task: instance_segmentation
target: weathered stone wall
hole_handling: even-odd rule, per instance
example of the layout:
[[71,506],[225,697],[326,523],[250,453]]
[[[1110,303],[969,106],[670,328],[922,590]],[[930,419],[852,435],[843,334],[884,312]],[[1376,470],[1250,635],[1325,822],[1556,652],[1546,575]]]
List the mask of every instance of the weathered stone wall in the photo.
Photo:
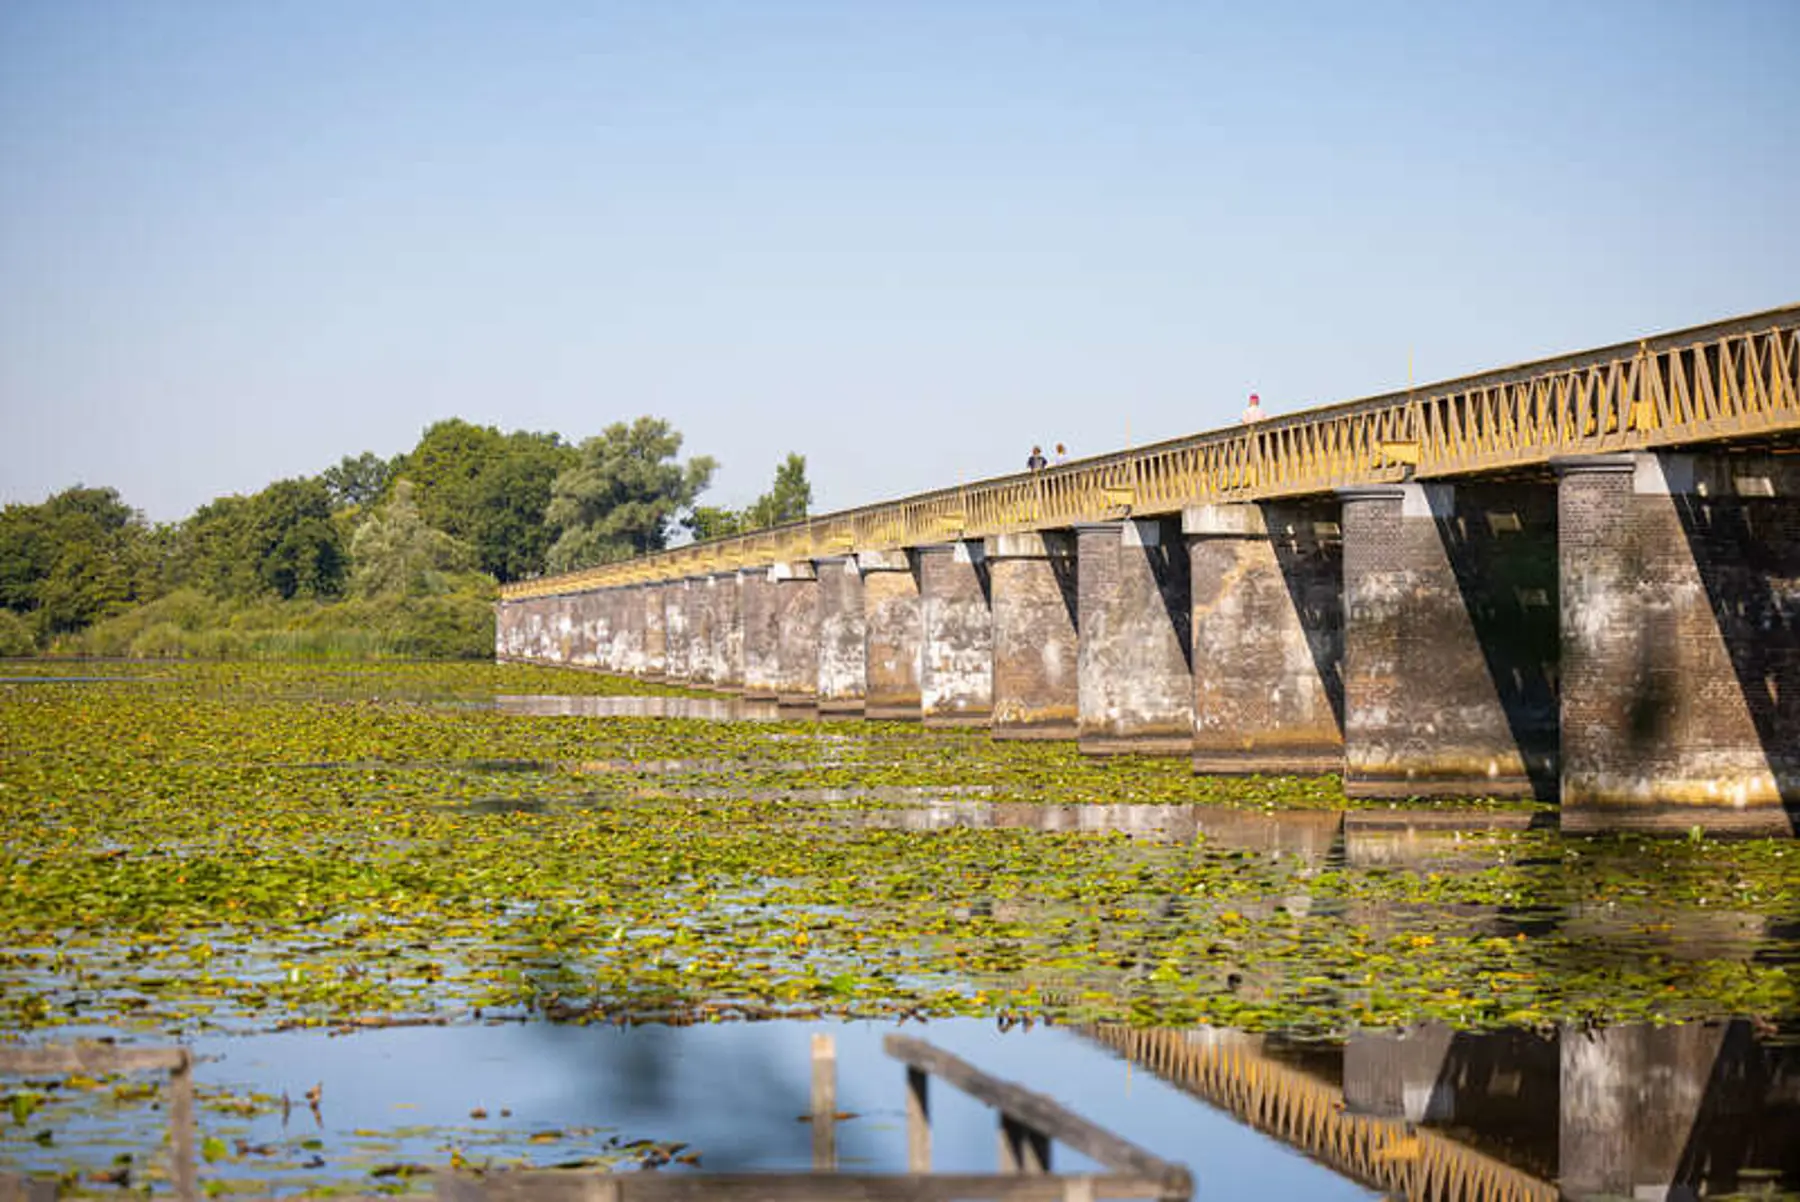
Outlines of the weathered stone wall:
[[1086,753],[1191,754],[1193,732],[1193,690],[1190,625],[1189,563],[1178,520],[1156,519],[1078,527],[1078,743]]
[[816,565],[819,593],[819,622],[817,704],[822,712],[860,712],[864,708],[866,676],[866,636],[863,578],[854,557],[832,557],[819,560]]
[[728,577],[708,576],[694,580],[690,587],[690,677],[695,684],[705,687],[717,687],[721,680],[722,669],[720,624],[723,604],[719,597],[723,588],[735,589],[735,577]]
[[811,562],[777,565],[773,575],[777,617],[776,686],[777,698],[784,705],[813,705],[816,701],[819,666],[819,584]]
[[663,587],[665,646],[665,676],[672,682],[687,683],[692,677],[689,655],[690,630],[689,605],[691,582],[686,579],[668,581]]
[[1194,704],[1194,765],[1202,773],[1308,774],[1343,771],[1343,672],[1342,542],[1336,501],[1328,502],[1212,505],[1184,513],[1191,571]]
[[1565,829],[1731,830],[1791,833],[1793,812],[1800,811],[1800,468],[1783,456],[1719,455],[1641,455],[1574,460],[1561,466],[1562,736],[1562,822]]
[[865,717],[883,719],[917,719],[921,717],[920,691],[922,619],[917,569],[905,551],[858,554],[858,565],[863,577],[866,642]]
[[1347,492],[1343,497],[1345,632],[1345,792],[1361,797],[1528,796],[1553,799],[1556,791],[1555,606],[1556,523],[1553,492],[1544,484],[1523,482],[1458,485],[1409,485]]
[[738,573],[742,631],[742,667],[744,696],[754,699],[776,700],[779,690],[779,634],[780,612],[776,583],[770,578],[768,569],[745,569]]
[[992,706],[993,626],[984,548],[980,543],[960,542],[920,547],[921,647],[920,695],[922,715],[927,724],[956,725],[987,724]]
[[663,582],[640,584],[642,644],[642,660],[639,675],[654,680],[662,679],[667,669],[664,590],[666,586]]
[[993,699],[992,732],[996,738],[1073,738],[1076,733],[1078,702],[1077,566],[1073,536],[1065,531],[999,536],[986,541],[992,597],[993,641]]
[[744,687],[744,572],[722,574],[713,578],[718,586],[715,596],[713,644],[716,673],[714,687],[727,691],[741,691]]

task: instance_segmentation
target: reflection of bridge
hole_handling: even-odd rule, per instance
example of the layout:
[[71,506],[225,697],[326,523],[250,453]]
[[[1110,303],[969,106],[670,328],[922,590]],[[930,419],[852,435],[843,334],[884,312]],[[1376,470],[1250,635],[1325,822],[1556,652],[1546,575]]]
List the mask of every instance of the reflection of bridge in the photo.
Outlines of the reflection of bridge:
[[1788,829],[1787,809],[1800,810],[1800,372],[1800,306],[1641,340],[807,520],[505,589],[496,647],[503,658],[582,664],[870,716],[990,725],[997,737],[1072,737],[1094,754],[1133,750],[1190,755],[1203,772],[1342,772],[1351,794],[1390,797],[1484,794],[1561,798],[1565,827]]
[[1760,1046],[1746,1022],[1738,1021],[1659,1028],[1628,1027],[1538,1035],[1522,1032],[1460,1033],[1436,1026],[1355,1034],[1342,1049],[1219,1030],[1137,1029],[1114,1025],[1083,1027],[1082,1033],[1231,1116],[1358,1182],[1411,1202],[1531,1202],[1604,1197],[1691,1198],[1763,1184],[1793,1190],[1800,1182],[1800,1068],[1791,1046]]

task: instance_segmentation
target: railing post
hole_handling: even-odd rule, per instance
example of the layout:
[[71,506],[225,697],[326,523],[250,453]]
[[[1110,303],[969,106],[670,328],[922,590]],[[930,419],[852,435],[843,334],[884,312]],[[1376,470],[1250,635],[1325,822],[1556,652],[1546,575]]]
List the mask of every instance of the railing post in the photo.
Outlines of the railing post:
[[929,1121],[929,1075],[922,1069],[906,1066],[906,1106],[908,1171],[914,1173],[927,1173],[931,1171],[931,1139]]
[[812,1038],[812,1073],[811,1106],[813,1166],[815,1171],[830,1171],[836,1168],[835,1125],[836,1103],[836,1060],[834,1038],[828,1034],[814,1034]]
[[1001,1111],[999,1126],[999,1155],[1001,1172],[1031,1175],[1041,1175],[1050,1172],[1050,1140],[1046,1135],[1009,1114]]

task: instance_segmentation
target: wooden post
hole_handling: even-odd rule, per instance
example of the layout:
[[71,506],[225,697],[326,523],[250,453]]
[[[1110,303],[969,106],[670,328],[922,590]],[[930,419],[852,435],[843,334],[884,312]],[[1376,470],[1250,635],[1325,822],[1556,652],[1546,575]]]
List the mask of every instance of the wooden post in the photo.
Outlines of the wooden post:
[[909,1065],[906,1069],[907,1092],[906,1097],[908,1171],[912,1173],[929,1173],[931,1169],[931,1136],[929,1122],[928,1072]]
[[1041,1175],[1049,1172],[1051,1159],[1049,1136],[1002,1110],[999,1125],[1000,1172]]
[[1083,1174],[1064,1177],[1063,1202],[1095,1202],[1095,1183],[1092,1175]]
[[170,1072],[171,1179],[176,1197],[182,1202],[197,1202],[199,1196],[197,1182],[195,1141],[196,1127],[195,1100],[191,1053],[183,1047],[178,1061]]
[[835,1041],[831,1035],[820,1033],[812,1036],[811,1061],[812,1065],[811,1100],[813,1165],[814,1171],[833,1171],[836,1167],[835,1126],[836,1100],[836,1066]]

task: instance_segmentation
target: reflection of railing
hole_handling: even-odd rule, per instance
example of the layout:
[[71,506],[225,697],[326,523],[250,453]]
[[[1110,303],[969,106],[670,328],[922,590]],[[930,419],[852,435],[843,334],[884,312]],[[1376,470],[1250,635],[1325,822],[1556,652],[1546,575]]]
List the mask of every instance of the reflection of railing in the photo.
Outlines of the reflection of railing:
[[[97,1078],[119,1073],[165,1071],[170,1074],[169,1121],[171,1130],[170,1177],[176,1197],[184,1202],[191,1202],[198,1197],[194,1139],[196,1125],[191,1053],[185,1048],[122,1048],[109,1045],[83,1043],[57,1046],[0,1047],[0,1074],[14,1076],[41,1076],[79,1074]],[[33,1179],[20,1183],[16,1194],[22,1198],[57,1197],[56,1182]],[[0,1174],[0,1198],[9,1197],[9,1182]]]
[[1096,1025],[1082,1028],[1082,1033],[1264,1133],[1274,1137],[1360,1183],[1412,1202],[1558,1202],[1557,1187],[1438,1134],[1401,1121],[1347,1113],[1342,1090],[1236,1042],[1196,1043],[1187,1031]]
[[503,598],[516,599],[696,575],[744,566],[1054,527],[1121,516],[1167,514],[1193,503],[1302,495],[1391,481],[1538,466],[1555,456],[1647,449],[1800,430],[1800,305],[1639,341],[1205,433],[1031,473],[992,479],[568,574],[506,586]]
[[[480,1176],[453,1174],[438,1178],[435,1193],[442,1202],[761,1202],[774,1198],[794,1202],[949,1202],[953,1199],[994,1199],[1003,1202],[1091,1202],[1103,1198],[1148,1198],[1171,1202],[1188,1202],[1193,1183],[1186,1167],[1164,1161],[1079,1117],[1050,1099],[984,1073],[956,1057],[921,1041],[897,1035],[886,1036],[883,1050],[906,1065],[908,1171],[904,1174],[845,1174],[834,1172],[835,1044],[829,1035],[816,1035],[813,1043],[811,1112],[814,1173],[746,1174],[577,1173],[546,1171],[501,1172]],[[931,1173],[928,1082],[934,1075],[1000,1112],[1000,1172],[995,1174]],[[1051,1174],[1050,1141],[1067,1144],[1112,1170],[1101,1174]]]

